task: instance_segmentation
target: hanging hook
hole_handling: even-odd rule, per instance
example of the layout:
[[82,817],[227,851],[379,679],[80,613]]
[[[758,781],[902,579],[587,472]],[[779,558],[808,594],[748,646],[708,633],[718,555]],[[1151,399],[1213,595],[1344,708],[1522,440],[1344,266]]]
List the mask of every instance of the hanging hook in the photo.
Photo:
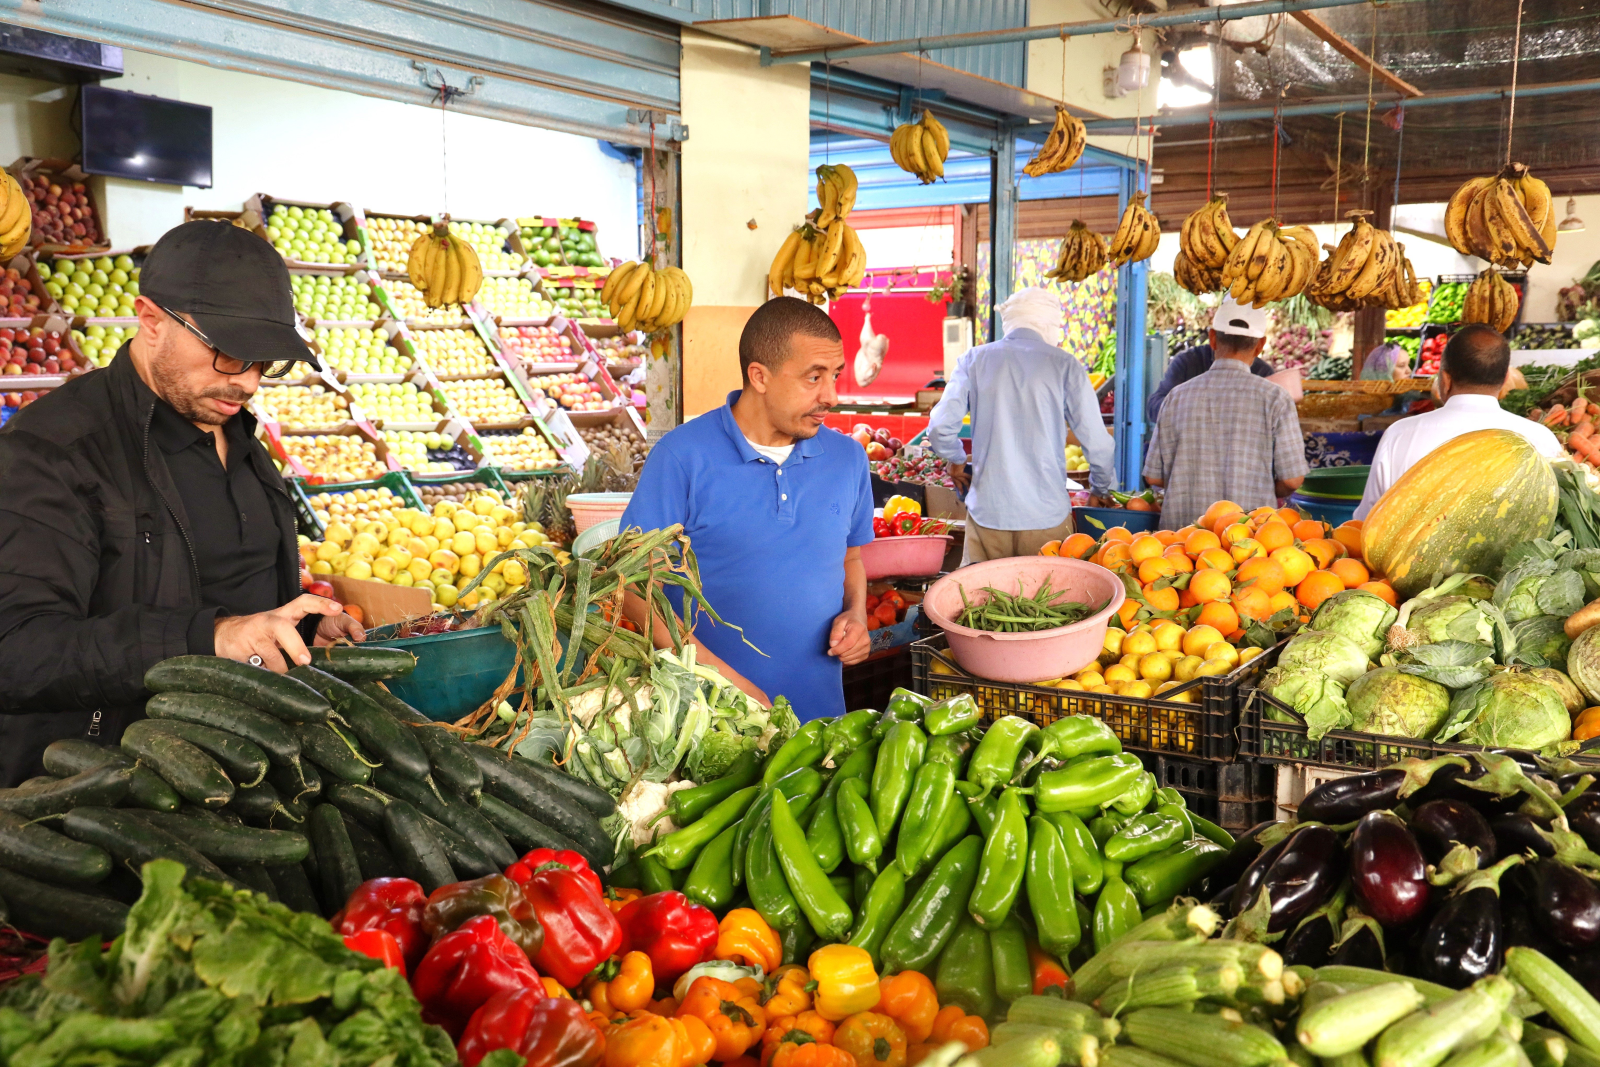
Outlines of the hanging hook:
[[446,107],[457,98],[475,95],[478,88],[485,84],[485,77],[477,75],[470,76],[465,87],[457,87],[449,84],[447,77],[441,68],[429,66],[419,60],[411,60],[411,66],[422,73],[421,83],[427,88],[434,90],[434,102]]

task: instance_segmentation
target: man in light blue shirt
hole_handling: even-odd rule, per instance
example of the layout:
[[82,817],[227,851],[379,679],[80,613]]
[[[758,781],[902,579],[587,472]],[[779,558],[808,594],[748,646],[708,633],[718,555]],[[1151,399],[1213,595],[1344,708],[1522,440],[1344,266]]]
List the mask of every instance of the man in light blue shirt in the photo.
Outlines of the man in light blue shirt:
[[[933,451],[954,467],[951,478],[968,491],[965,562],[1034,554],[1046,543],[1071,533],[1065,450],[1068,426],[1078,438],[1089,463],[1091,503],[1107,496],[1115,484],[1113,441],[1106,429],[1084,364],[1061,348],[1061,306],[1053,292],[1032,286],[1014,295],[999,308],[1005,336],[999,341],[974,348],[961,357],[930,420],[928,435]],[[971,414],[971,485],[963,469],[968,460],[960,435],[963,419]]]

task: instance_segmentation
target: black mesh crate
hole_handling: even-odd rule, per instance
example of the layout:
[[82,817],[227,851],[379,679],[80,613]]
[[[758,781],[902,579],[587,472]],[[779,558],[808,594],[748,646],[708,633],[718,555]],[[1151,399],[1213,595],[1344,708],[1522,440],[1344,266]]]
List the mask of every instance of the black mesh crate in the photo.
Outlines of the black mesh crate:
[[1274,819],[1276,778],[1272,765],[1245,761],[1226,762],[1191,758],[1158,753],[1141,753],[1140,757],[1147,770],[1154,774],[1160,786],[1173,788],[1183,797],[1188,808],[1198,815],[1221,826],[1236,836],[1258,823]]
[[912,671],[909,645],[902,645],[873,654],[861,663],[843,668],[843,685],[846,710],[855,710],[865,708],[882,709],[887,705],[890,693],[896,688],[912,688]]

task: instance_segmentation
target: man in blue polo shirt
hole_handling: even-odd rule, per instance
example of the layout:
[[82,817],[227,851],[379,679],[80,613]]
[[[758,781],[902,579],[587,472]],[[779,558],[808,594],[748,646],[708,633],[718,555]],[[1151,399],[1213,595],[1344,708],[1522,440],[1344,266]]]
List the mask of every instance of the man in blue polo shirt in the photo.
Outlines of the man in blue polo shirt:
[[[701,661],[717,667],[742,689],[766,701],[783,694],[802,720],[844,713],[841,666],[861,662],[870,650],[860,546],[872,540],[873,503],[866,453],[854,440],[822,425],[824,417],[837,402],[835,382],[845,363],[839,330],[823,311],[802,300],[780,296],[759,307],[745,326],[738,346],[744,389],[729,394],[727,404],[670,432],[653,448],[622,521],[623,528],[659,529],[682,523],[698,560],[705,597],[729,626],[699,614],[694,635]],[[630,598],[626,611],[641,626],[647,613],[642,599]],[[665,627],[658,620],[653,628],[657,647],[667,644]]]

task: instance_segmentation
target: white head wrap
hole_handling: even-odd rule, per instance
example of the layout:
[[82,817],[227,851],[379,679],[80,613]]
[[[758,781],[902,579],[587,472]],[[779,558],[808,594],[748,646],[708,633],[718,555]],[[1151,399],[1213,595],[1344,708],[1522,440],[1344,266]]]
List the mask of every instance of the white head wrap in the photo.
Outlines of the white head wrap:
[[1003,329],[1006,334],[1016,329],[1029,329],[1037,332],[1048,345],[1059,348],[1062,340],[1062,308],[1055,292],[1034,285],[1018,291],[1000,305],[999,310]]

